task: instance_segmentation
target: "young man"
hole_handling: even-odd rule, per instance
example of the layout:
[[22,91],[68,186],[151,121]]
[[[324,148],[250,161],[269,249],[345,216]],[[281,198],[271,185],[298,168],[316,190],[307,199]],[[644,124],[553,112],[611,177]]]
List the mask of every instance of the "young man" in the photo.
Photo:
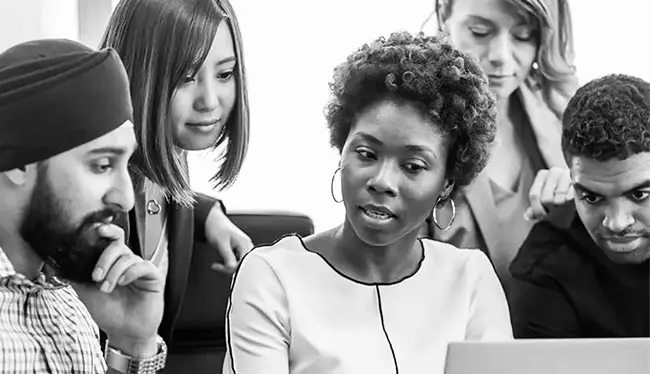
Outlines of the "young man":
[[574,201],[559,207],[533,229],[510,267],[513,279],[508,289],[514,332],[517,338],[581,338],[650,337],[650,288],[650,84],[638,78],[622,75],[610,75],[591,82],[579,89],[568,105],[563,118],[563,151],[570,170],[576,197]]
[[[125,243],[123,231],[112,223],[113,219],[131,209],[134,203],[133,188],[127,169],[128,161],[136,146],[128,84],[125,71],[115,52],[111,50],[95,51],[75,42],[64,40],[39,40],[16,45],[0,55],[0,372],[99,373],[109,372],[136,373],[152,373],[163,368],[166,354],[165,344],[156,334],[162,317],[164,278],[156,267],[132,253]],[[99,342],[98,326],[109,335],[105,359]]]

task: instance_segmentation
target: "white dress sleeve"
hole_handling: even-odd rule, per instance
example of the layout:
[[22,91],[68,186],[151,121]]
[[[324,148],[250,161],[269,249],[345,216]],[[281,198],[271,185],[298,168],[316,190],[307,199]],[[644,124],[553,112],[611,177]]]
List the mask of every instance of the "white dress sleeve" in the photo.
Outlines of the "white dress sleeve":
[[469,340],[490,341],[509,340],[513,339],[512,329],[509,310],[504,291],[498,278],[490,262],[485,254],[479,250],[469,251],[470,273],[474,275],[474,282],[470,283],[473,288],[471,299],[465,339]]
[[224,361],[223,374],[246,374],[269,373],[285,374],[289,373],[289,364],[288,355],[290,335],[288,302],[285,291],[280,279],[264,257],[254,252],[263,248],[251,251],[243,260],[238,271],[234,277],[231,288],[231,293],[226,316],[226,336],[227,350]]

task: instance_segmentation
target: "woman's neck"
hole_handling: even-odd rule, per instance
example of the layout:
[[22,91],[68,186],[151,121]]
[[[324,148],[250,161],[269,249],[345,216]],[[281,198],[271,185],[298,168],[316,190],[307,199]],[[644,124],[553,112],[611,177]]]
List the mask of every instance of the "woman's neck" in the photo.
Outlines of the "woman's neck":
[[359,238],[348,220],[334,231],[335,250],[338,264],[346,269],[338,269],[345,274],[359,281],[366,283],[394,283],[411,275],[417,271],[423,256],[422,248],[417,239],[418,233],[417,229],[393,243],[382,247],[369,245]]
[[516,110],[516,106],[512,101],[510,97],[506,99],[499,99],[497,102],[496,124],[497,130],[496,136],[498,145],[504,142],[508,143],[517,142],[516,137],[515,124],[517,121],[515,120],[516,114],[512,111]]
[[510,112],[510,101],[511,103],[510,97],[503,98],[499,97],[498,99],[497,97],[497,124],[499,124],[502,120],[507,119],[509,118]]

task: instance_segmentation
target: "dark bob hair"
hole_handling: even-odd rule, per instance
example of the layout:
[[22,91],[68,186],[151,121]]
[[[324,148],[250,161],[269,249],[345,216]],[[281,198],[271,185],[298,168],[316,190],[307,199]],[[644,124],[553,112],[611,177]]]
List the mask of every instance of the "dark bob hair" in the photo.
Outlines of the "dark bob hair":
[[190,187],[187,165],[182,152],[178,150],[167,122],[169,106],[175,91],[188,75],[194,75],[206,59],[220,23],[227,22],[233,35],[235,55],[237,60],[234,77],[236,82],[236,104],[214,147],[227,144],[219,170],[212,178],[216,187],[224,188],[234,183],[244,161],[249,139],[249,108],[241,36],[234,10],[227,0],[122,0],[113,12],[100,47],[112,47],[118,52],[124,64],[130,80],[136,133],[139,147],[131,162],[136,178],[142,175],[160,186],[168,199],[187,206],[194,202],[194,195]]

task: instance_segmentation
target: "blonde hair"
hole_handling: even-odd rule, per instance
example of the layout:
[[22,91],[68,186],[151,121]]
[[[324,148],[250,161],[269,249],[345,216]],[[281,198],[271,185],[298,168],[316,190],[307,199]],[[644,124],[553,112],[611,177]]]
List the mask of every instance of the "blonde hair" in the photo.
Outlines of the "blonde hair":
[[[579,86],[574,63],[574,48],[571,15],[568,0],[503,0],[512,5],[527,19],[535,21],[540,26],[540,38],[536,60],[538,67],[535,74],[529,75],[528,84],[541,90],[543,99],[549,108],[560,118],[568,102]],[[433,10],[424,21],[421,27],[424,28],[434,17],[438,24],[438,31],[451,14],[454,0],[436,0]]]

